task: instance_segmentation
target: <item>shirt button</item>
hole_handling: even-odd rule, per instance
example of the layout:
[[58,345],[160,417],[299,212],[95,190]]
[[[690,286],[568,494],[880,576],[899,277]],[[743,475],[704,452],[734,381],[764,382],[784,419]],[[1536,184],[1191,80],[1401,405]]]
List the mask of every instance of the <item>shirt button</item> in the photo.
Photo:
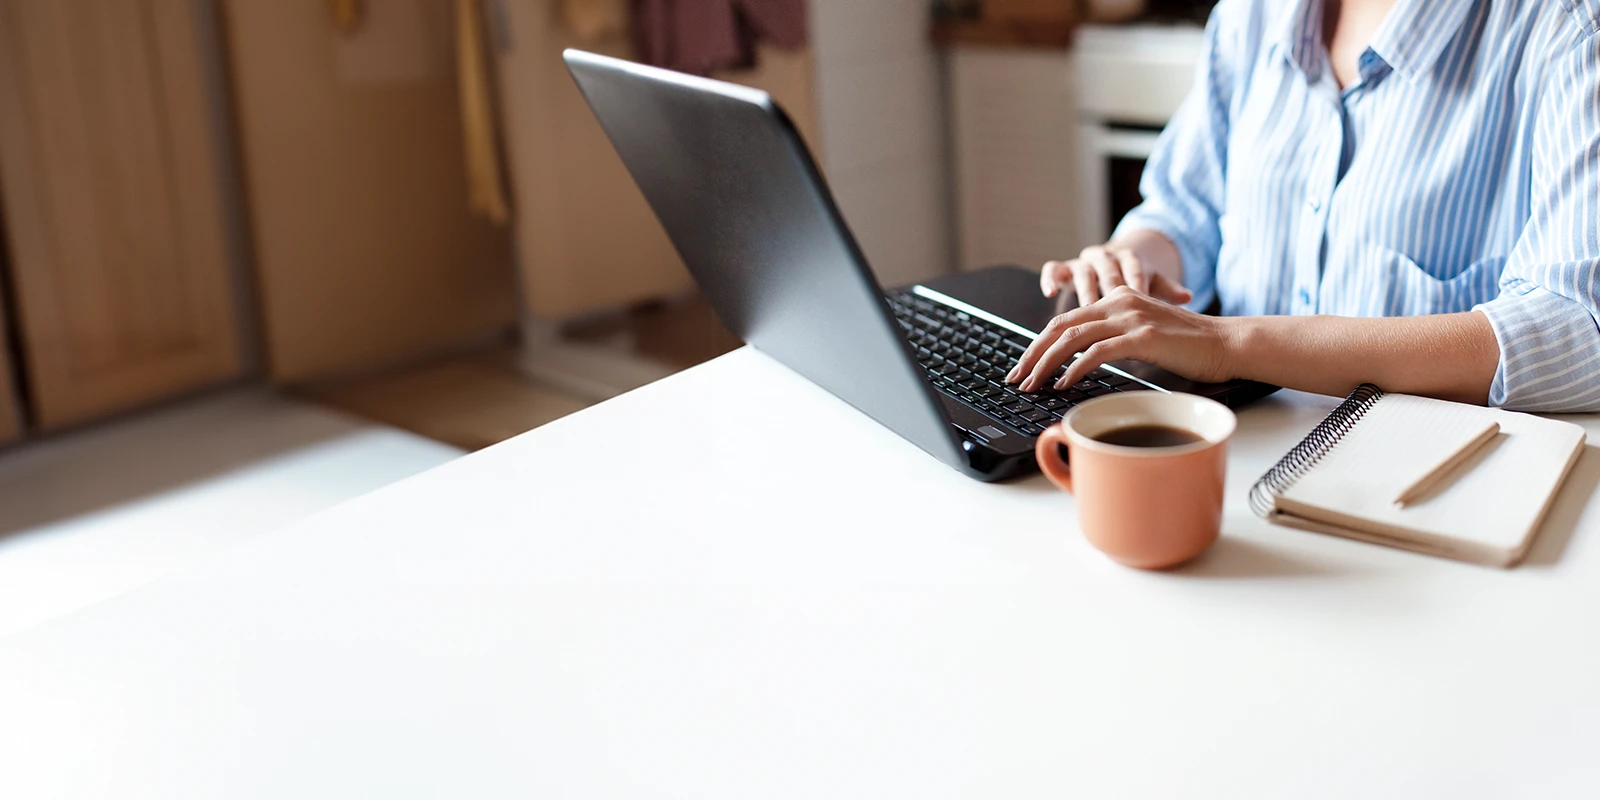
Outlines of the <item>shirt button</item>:
[[1320,200],[1315,197],[1308,197],[1308,207],[1314,212],[1320,212],[1321,207],[1322,205]]
[[1303,288],[1298,291],[1298,298],[1301,303],[1309,305],[1312,299],[1309,290]]

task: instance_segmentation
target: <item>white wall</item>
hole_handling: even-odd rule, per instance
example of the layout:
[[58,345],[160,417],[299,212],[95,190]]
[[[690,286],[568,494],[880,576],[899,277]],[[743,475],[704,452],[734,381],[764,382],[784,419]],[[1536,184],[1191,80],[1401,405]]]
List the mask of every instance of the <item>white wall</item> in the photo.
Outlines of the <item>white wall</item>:
[[939,55],[928,39],[928,0],[812,0],[810,11],[822,156],[825,172],[844,215],[883,285],[892,286],[951,271],[953,264],[952,206],[943,95],[944,80]]

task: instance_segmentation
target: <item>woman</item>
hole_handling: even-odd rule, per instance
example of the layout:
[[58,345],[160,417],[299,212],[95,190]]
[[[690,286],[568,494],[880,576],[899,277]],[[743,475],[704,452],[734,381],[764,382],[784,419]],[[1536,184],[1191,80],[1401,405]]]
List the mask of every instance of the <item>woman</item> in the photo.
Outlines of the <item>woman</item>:
[[[1600,36],[1600,0],[1222,0],[1212,16],[1197,85],[1159,143],[1141,186],[1146,201],[1123,220],[1109,243],[1087,249],[1075,260],[1046,264],[1040,281],[1047,296],[1073,287],[1083,306],[1053,320],[1010,375],[1027,390],[1074,383],[1100,363],[1123,358],[1151,362],[1198,381],[1246,378],[1324,394],[1341,394],[1366,381],[1392,391],[1540,411],[1600,410]],[[1211,317],[1187,310],[1216,300],[1225,316]],[[1061,376],[1057,369],[1079,351],[1084,354]]]

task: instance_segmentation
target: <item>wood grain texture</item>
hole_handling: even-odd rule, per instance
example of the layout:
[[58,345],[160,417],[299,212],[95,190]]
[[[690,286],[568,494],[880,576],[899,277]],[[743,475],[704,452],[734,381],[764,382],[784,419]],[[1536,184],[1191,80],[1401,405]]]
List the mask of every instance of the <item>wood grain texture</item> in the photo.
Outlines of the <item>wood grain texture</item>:
[[[14,366],[11,362],[9,343],[5,341],[5,333],[7,329],[6,310],[8,303],[3,284],[0,284],[0,446],[13,442],[22,435],[22,409],[14,378]],[[5,269],[6,261],[4,254],[0,252],[0,271]],[[0,247],[5,240],[0,236]]]
[[217,146],[210,127],[202,70],[202,36],[195,4],[173,0],[0,0],[0,160],[17,304],[36,422],[44,429],[60,427],[235,377],[241,369],[236,300],[228,266]]
[[336,29],[326,0],[226,0],[223,5],[261,305],[267,371],[275,382],[298,382],[415,358],[507,331],[515,321],[516,291],[508,231],[473,216],[469,208],[455,75],[449,56],[452,36],[451,4],[429,0],[395,0],[366,4],[360,27],[347,34]]

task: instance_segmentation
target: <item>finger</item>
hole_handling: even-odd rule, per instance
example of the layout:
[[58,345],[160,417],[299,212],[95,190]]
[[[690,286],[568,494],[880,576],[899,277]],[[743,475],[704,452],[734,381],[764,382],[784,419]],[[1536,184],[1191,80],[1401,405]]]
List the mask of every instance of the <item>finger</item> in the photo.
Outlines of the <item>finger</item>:
[[1156,274],[1152,277],[1150,294],[1158,299],[1174,304],[1184,304],[1193,300],[1193,293],[1185,287],[1177,284],[1160,274]]
[[1085,253],[1086,258],[1092,265],[1098,278],[1099,290],[1102,297],[1118,286],[1126,285],[1122,272],[1122,268],[1115,255],[1102,248],[1093,248]]
[[1051,261],[1045,264],[1041,271],[1040,282],[1042,292],[1047,297],[1055,297],[1067,282],[1071,280],[1071,266],[1065,262]]
[[1081,349],[1105,338],[1117,335],[1120,329],[1114,322],[1097,320],[1084,323],[1067,328],[1040,356],[1021,385],[1022,390],[1031,392],[1039,391],[1046,387],[1062,366],[1073,360]]
[[1143,334],[1135,332],[1124,332],[1117,336],[1104,338],[1082,350],[1081,356],[1071,364],[1065,375],[1057,382],[1056,387],[1063,389],[1085,379],[1089,373],[1110,362],[1128,359],[1141,360],[1148,360],[1143,352],[1146,348]]
[[1080,306],[1089,306],[1101,299],[1097,289],[1098,281],[1093,267],[1081,259],[1069,262],[1069,266],[1073,274],[1073,279]]
[[1127,286],[1143,294],[1149,294],[1151,290],[1151,283],[1138,256],[1131,251],[1124,250],[1117,253],[1117,258],[1121,266],[1121,274]]
[[1035,340],[1024,352],[1006,378],[1005,383],[1016,383],[1031,372],[1033,366],[1064,332],[1074,324],[1099,318],[1096,312],[1089,310],[1093,307],[1082,307],[1057,316],[1043,329]]

